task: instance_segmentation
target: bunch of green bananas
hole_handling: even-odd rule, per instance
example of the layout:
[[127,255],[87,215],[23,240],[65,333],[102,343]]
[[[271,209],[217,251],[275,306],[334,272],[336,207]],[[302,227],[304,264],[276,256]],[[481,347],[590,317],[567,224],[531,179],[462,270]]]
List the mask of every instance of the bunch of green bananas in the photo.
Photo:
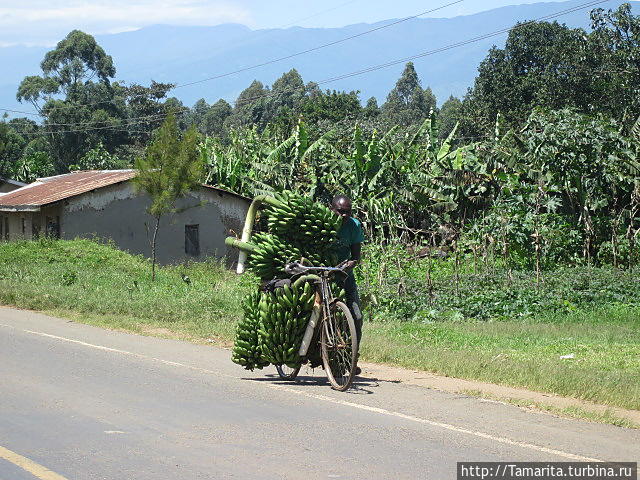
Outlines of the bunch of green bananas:
[[[315,266],[333,266],[336,262],[334,250],[340,218],[324,206],[302,196],[289,192],[274,195],[276,201],[268,202],[265,211],[269,233],[254,234],[250,243],[253,247],[248,260],[248,268],[264,281],[288,276],[283,270],[288,263],[305,259]],[[232,360],[248,369],[262,368],[270,363],[277,365],[285,364],[293,368],[299,366],[301,362],[298,352],[309,320],[315,297],[315,290],[309,282],[302,285],[279,288],[273,293],[253,293],[243,301],[244,319],[238,324]],[[313,351],[308,358],[313,362]]]
[[251,241],[257,248],[250,256],[247,266],[263,280],[268,280],[285,275],[283,266],[292,261],[300,261],[303,257],[315,266],[333,266],[336,262],[334,249],[341,218],[331,212],[327,207],[315,202],[309,198],[290,192],[274,193],[276,201],[265,209],[269,234],[256,234]]
[[266,295],[258,291],[254,293],[250,294],[243,299],[242,304],[244,315],[243,319],[239,322],[236,328],[236,337],[232,353],[232,361],[243,366],[248,370],[260,369],[270,364],[263,360],[261,348],[259,341],[258,332],[260,325],[260,302]]
[[276,365],[286,365],[292,368],[299,366],[301,362],[298,352],[309,320],[315,297],[315,290],[309,282],[305,282],[302,286],[286,285],[282,288],[277,288],[275,292],[263,295],[259,305],[260,317],[260,327],[257,332],[263,360]]
[[337,231],[340,225],[340,218],[325,206],[306,197],[286,191],[282,193],[275,193],[274,196],[280,205],[269,205],[266,210],[268,217],[268,224],[270,232],[295,243],[308,245],[316,248],[331,245],[335,240]]
[[288,262],[299,261],[303,255],[300,249],[294,245],[288,244],[278,236],[270,234],[255,234],[252,239],[252,244],[256,247],[249,257],[248,262],[248,268],[263,280],[270,280],[275,278],[285,276],[284,268]]

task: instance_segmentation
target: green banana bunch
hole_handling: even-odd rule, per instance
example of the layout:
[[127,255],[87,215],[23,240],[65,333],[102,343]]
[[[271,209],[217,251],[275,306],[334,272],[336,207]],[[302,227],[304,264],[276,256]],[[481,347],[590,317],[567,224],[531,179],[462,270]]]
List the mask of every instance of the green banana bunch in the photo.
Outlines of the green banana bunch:
[[260,318],[258,336],[263,360],[276,365],[286,365],[292,368],[299,366],[301,362],[298,352],[311,314],[315,297],[315,291],[311,284],[307,282],[302,285],[296,286],[286,285],[282,288],[278,288],[274,293],[264,294],[259,305]]
[[308,198],[291,192],[274,193],[278,205],[270,205],[264,210],[268,218],[267,224],[270,232],[280,238],[283,242],[297,247],[304,257],[318,265],[335,265],[335,258],[333,252],[341,219],[327,207]]
[[257,291],[243,298],[242,305],[244,313],[244,317],[238,324],[236,328],[236,337],[232,353],[232,361],[252,371],[256,368],[261,369],[270,364],[262,359],[262,350],[259,342],[258,331],[260,323],[260,302],[265,295]]
[[256,248],[249,257],[248,262],[248,268],[263,280],[270,280],[276,278],[285,276],[284,268],[287,263],[301,259],[302,253],[297,246],[285,243],[281,238],[275,235],[267,234],[255,234],[252,239],[252,243]]

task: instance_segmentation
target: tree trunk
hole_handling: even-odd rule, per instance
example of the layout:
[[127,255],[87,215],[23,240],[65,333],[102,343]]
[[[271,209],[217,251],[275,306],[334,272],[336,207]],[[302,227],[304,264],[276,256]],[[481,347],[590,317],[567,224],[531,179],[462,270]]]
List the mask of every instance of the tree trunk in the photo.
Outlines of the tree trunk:
[[152,241],[152,281],[155,281],[155,276],[156,254],[156,245],[158,230],[159,230],[160,216],[156,216],[156,224],[154,230]]

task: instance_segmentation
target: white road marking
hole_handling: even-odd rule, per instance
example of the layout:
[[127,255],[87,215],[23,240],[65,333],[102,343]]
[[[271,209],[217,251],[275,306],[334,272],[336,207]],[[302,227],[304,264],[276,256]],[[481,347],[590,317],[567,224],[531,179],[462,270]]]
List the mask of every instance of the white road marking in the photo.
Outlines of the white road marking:
[[126,434],[126,432],[117,430],[108,430],[103,432],[106,434]]
[[[399,418],[456,432],[489,440],[500,443],[551,454],[573,460],[591,462],[603,462],[604,460],[588,457],[529,443],[518,441],[452,425],[385,409],[351,402],[300,390],[281,385],[267,383],[263,385],[273,389],[287,392],[318,400],[359,409],[383,415]],[[180,367],[207,374],[213,374],[227,378],[239,380],[237,376],[226,374],[221,372],[149,356],[127,351],[89,343],[45,333],[28,330],[21,330],[10,325],[0,324],[0,326],[19,330],[23,332],[76,344],[95,349],[127,355],[137,358],[156,361],[163,364]]]

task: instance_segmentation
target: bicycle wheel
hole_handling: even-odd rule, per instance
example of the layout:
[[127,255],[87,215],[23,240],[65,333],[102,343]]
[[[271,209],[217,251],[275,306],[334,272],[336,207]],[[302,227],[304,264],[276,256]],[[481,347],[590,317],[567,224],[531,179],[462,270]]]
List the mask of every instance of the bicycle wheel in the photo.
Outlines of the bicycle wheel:
[[332,307],[330,314],[323,322],[321,341],[321,350],[324,369],[333,388],[339,391],[344,391],[348,389],[354,379],[357,360],[358,350],[356,330],[354,321],[348,307],[342,302],[336,302]]
[[284,380],[294,380],[297,376],[301,368],[301,364],[294,368],[289,367],[283,364],[284,365],[275,365],[280,378]]

